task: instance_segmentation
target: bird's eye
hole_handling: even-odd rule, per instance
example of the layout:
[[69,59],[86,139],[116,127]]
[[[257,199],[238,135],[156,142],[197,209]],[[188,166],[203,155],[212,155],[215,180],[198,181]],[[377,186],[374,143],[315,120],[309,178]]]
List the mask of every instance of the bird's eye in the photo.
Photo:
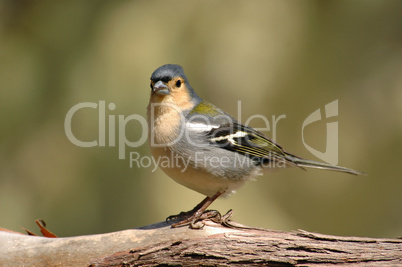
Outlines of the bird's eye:
[[182,82],[181,81],[180,79],[176,81],[176,87],[180,87]]
[[153,89],[153,85],[151,81],[150,86],[150,88]]

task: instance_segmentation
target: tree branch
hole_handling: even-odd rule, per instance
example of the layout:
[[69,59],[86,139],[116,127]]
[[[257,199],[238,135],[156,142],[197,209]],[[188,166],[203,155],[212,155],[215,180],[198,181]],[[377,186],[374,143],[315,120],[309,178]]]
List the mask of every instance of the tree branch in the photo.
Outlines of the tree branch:
[[314,265],[327,266],[335,264],[343,264],[355,266],[377,266],[402,265],[402,239],[381,239],[333,236],[307,232],[302,230],[291,232],[287,232],[259,229],[252,229],[228,228],[212,222],[207,222],[205,227],[199,231],[185,227],[172,229],[165,223],[160,223],[136,229],[104,234],[61,238],[48,238],[23,235],[0,231],[0,265],[20,264],[41,266],[46,265],[58,266],[75,265],[108,266],[113,265],[122,266],[126,264],[137,266],[155,266],[159,264],[169,265],[198,266],[208,265],[223,266],[239,264],[251,266],[270,265],[291,266]]

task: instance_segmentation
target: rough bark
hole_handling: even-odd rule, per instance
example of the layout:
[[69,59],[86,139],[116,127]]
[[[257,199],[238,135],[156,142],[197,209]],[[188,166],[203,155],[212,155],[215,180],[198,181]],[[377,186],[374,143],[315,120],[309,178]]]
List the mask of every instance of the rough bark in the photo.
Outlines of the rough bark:
[[285,232],[261,229],[233,229],[209,222],[204,228],[199,230],[190,229],[186,227],[172,229],[165,223],[159,223],[141,228],[105,234],[60,238],[48,238],[22,235],[0,231],[0,266],[26,265],[47,266],[127,266],[131,265],[136,266],[180,265],[187,266],[226,266],[230,265],[249,266],[311,266],[315,265],[326,266],[332,265],[365,266],[389,266],[402,265],[402,239],[382,239],[332,236],[308,232],[301,230],[293,232]]

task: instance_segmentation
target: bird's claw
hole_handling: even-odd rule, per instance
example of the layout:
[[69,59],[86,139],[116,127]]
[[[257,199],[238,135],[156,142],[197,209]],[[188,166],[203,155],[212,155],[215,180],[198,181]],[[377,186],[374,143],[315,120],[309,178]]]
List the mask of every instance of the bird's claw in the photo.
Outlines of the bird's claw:
[[180,214],[176,215],[169,216],[166,220],[168,222],[178,219],[183,219],[178,222],[171,225],[172,228],[175,228],[189,225],[190,228],[195,229],[202,229],[205,225],[205,220],[209,220],[227,227],[231,227],[230,220],[234,210],[229,210],[226,214],[222,216],[219,211],[215,210],[205,210],[202,214],[187,212],[181,212]]
[[182,220],[178,222],[171,225],[172,228],[175,228],[189,225],[190,228],[195,229],[199,229],[203,228],[205,224],[204,221],[210,219],[208,220],[215,221],[219,221],[222,217],[218,210],[207,210],[202,213],[201,214],[196,212],[191,213],[191,211],[189,212],[181,212],[181,213],[177,215],[170,216],[165,220],[168,222],[178,219],[182,219]]
[[165,221],[168,223],[171,221],[177,220],[180,219],[184,219],[190,217],[193,213],[193,211],[189,211],[185,212],[183,211],[178,214],[169,216],[168,216]]
[[231,222],[230,218],[231,218],[233,214],[233,210],[231,209],[224,215],[222,217],[220,213],[219,216],[216,216],[210,219],[214,222],[223,225],[221,226],[231,227]]

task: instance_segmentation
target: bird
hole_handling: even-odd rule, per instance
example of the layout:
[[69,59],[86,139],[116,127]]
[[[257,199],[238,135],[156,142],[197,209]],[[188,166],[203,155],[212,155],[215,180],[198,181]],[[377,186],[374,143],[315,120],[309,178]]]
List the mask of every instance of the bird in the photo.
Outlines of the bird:
[[157,159],[163,159],[166,164],[160,164],[159,167],[176,182],[207,197],[192,210],[168,217],[168,219],[180,218],[180,221],[172,224],[172,228],[188,225],[192,228],[198,228],[197,223],[202,219],[208,208],[218,197],[227,197],[232,194],[248,180],[254,180],[256,176],[261,175],[267,170],[291,167],[324,169],[358,175],[363,173],[351,169],[301,158],[286,151],[278,144],[269,139],[266,135],[250,127],[243,124],[221,109],[199,97],[190,84],[181,65],[167,64],[156,69],[152,74],[150,80],[151,91],[149,104],[147,108],[148,134],[148,140],[152,156]]

